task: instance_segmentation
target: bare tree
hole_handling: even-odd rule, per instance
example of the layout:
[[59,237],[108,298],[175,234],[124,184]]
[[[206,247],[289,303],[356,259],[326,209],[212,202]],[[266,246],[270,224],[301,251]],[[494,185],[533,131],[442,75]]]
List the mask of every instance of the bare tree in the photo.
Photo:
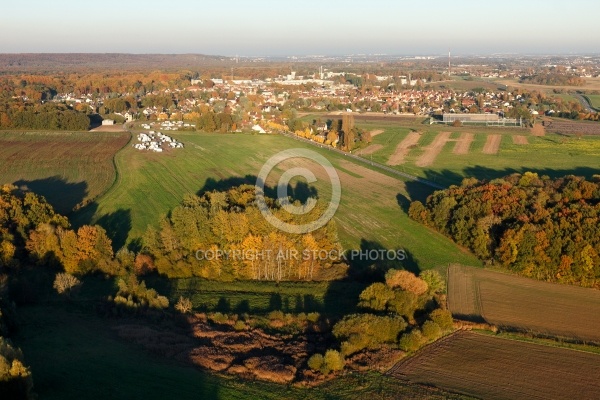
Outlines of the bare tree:
[[66,273],[57,274],[53,284],[54,289],[60,294],[66,294],[68,295],[76,289],[81,285],[81,281],[73,275]]
[[193,307],[191,300],[182,296],[181,295],[178,301],[175,306],[175,309],[184,314],[190,313],[192,311]]

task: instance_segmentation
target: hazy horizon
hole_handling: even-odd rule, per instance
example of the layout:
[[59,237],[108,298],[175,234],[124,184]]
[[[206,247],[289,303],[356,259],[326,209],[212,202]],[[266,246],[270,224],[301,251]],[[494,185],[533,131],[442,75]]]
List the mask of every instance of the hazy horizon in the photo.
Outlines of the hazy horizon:
[[366,4],[355,0],[335,1],[325,4],[312,0],[295,5],[269,0],[258,0],[251,3],[238,0],[223,3],[199,4],[190,0],[169,4],[152,0],[123,3],[113,0],[107,0],[99,6],[89,3],[70,3],[65,0],[54,1],[31,0],[6,4],[0,17],[0,53],[118,53],[141,54],[200,54],[230,56],[272,57],[317,55],[334,56],[383,54],[393,56],[447,54],[449,49],[456,55],[513,55],[596,54],[600,50],[595,42],[600,33],[600,27],[594,20],[600,8],[600,3],[589,0],[575,0],[563,6],[536,1],[527,3],[514,0],[506,0],[499,6],[458,0],[450,4],[434,0],[413,4],[376,0]]

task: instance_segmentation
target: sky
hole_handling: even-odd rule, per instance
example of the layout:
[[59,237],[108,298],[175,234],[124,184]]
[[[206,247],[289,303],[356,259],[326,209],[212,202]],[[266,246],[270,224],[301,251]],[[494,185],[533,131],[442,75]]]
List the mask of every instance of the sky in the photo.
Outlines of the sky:
[[112,53],[190,53],[231,56],[347,55],[354,54],[429,55],[443,54],[451,50],[455,55],[505,53],[546,54],[600,53],[600,24],[596,21],[600,12],[600,2],[596,0],[544,1],[530,0],[474,1],[460,0],[392,1],[370,0],[290,1],[254,0],[203,1],[109,0],[100,1],[34,0],[3,0],[0,10],[0,53],[65,53],[69,52]]

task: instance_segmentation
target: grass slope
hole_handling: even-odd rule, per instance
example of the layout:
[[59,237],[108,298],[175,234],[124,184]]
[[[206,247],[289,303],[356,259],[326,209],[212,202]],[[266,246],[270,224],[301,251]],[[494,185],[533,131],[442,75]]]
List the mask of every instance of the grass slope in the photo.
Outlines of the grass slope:
[[[414,269],[427,268],[454,262],[472,265],[480,265],[474,257],[460,249],[449,240],[421,226],[408,218],[400,204],[406,205],[410,197],[424,197],[424,188],[418,184],[407,184],[401,180],[374,171],[350,161],[342,155],[305,144],[283,136],[249,135],[192,134],[180,133],[172,135],[185,144],[186,148],[162,154],[155,154],[139,151],[129,147],[117,154],[116,161],[120,174],[116,185],[95,204],[83,210],[73,218],[76,225],[101,221],[109,225],[118,225],[130,240],[141,237],[149,225],[156,225],[160,218],[180,203],[185,194],[198,192],[204,189],[226,188],[244,182],[255,184],[255,178],[245,179],[246,175],[256,176],[265,162],[278,152],[292,148],[309,148],[317,151],[327,157],[338,171],[342,184],[342,200],[335,218],[338,224],[341,239],[345,248],[377,247],[388,248],[404,248],[410,253],[407,266]],[[321,198],[328,199],[331,189],[322,173],[315,185]]]

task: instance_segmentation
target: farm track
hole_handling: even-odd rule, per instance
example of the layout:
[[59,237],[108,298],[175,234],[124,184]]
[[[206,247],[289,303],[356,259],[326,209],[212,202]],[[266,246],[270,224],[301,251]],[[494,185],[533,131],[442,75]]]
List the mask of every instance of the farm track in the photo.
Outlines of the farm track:
[[388,160],[387,164],[391,166],[395,166],[403,164],[410,151],[411,148],[417,145],[420,139],[421,134],[418,132],[410,132],[398,145],[395,151]]
[[453,150],[453,154],[460,155],[464,155],[468,154],[472,143],[474,140],[474,134],[469,132],[464,132],[456,142],[455,146]]
[[520,145],[525,145],[529,144],[528,141],[527,137],[522,135],[515,135],[511,138],[513,138],[513,144]]
[[436,137],[431,145],[425,148],[425,151],[416,162],[415,165],[419,167],[424,167],[432,165],[436,159],[442,151],[444,147],[450,141],[451,132],[440,132]]
[[487,136],[486,142],[483,149],[483,153],[486,154],[490,155],[494,155],[498,153],[502,137],[501,135],[497,134],[491,134]]

